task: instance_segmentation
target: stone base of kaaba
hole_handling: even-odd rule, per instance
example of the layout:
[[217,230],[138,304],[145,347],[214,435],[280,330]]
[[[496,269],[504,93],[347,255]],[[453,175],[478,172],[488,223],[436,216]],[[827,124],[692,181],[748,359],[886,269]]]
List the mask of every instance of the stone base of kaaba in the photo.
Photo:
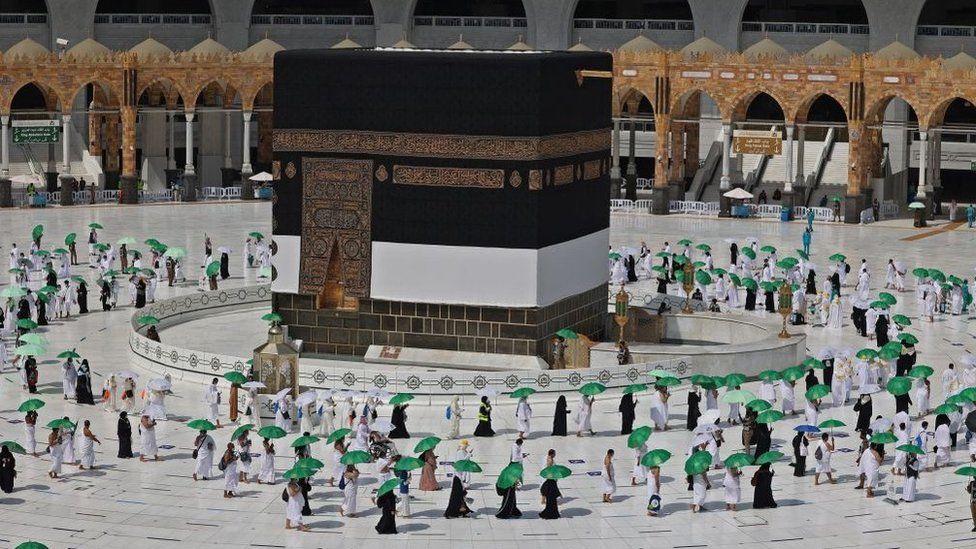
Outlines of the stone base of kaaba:
[[371,345],[363,358],[367,364],[385,364],[397,366],[418,366],[428,368],[448,368],[454,370],[469,370],[481,372],[492,371],[531,370],[549,370],[549,365],[543,358],[536,356],[459,351],[408,347]]
[[303,354],[365,356],[370,346],[385,346],[541,357],[549,363],[552,357],[551,340],[558,330],[567,328],[596,340],[602,339],[608,300],[607,285],[603,284],[589,290],[563,299],[545,307],[526,308],[412,303],[360,298],[358,311],[316,309],[314,295],[273,293],[273,309],[282,316],[290,337],[303,340]]

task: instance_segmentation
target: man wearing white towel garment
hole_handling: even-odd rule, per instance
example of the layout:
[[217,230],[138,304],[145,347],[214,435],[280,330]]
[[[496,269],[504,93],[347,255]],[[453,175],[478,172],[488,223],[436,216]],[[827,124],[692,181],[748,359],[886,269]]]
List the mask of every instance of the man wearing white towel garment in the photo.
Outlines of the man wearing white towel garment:
[[827,433],[821,433],[821,439],[815,447],[813,455],[815,460],[815,486],[819,485],[820,475],[825,474],[828,481],[833,485],[837,481],[832,477],[831,464],[831,455],[835,450],[834,438]]
[[900,501],[909,502],[914,502],[917,494],[917,481],[919,477],[919,472],[921,468],[919,464],[919,460],[915,454],[909,454],[906,461],[906,477],[904,482]]
[[[75,398],[77,378],[77,369],[72,358],[68,358],[62,365],[62,387],[64,399]],[[0,347],[5,347],[4,344],[0,343]]]
[[575,418],[578,427],[577,434],[578,437],[582,437],[584,431],[588,432],[592,436],[594,433],[591,422],[592,416],[592,408],[595,398],[593,397],[581,394]]
[[219,429],[221,426],[218,415],[218,408],[220,400],[220,394],[218,388],[217,389],[218,378],[214,377],[211,383],[206,387],[203,398],[204,403],[207,405],[207,419]]
[[328,437],[335,429],[335,423],[336,405],[331,395],[321,400],[318,411],[319,413],[319,434],[323,436]]
[[216,446],[213,438],[208,434],[206,430],[201,430],[194,441],[195,448],[193,454],[195,460],[195,468],[192,477],[194,481],[201,480],[206,480],[210,475],[213,464],[214,453]]
[[782,412],[787,415],[795,415],[795,382],[784,379],[779,380],[780,390],[780,394],[782,401]]
[[608,449],[603,462],[603,467],[601,471],[601,480],[603,500],[604,503],[612,503],[612,497],[616,490],[616,480],[613,463],[614,449]]
[[737,506],[741,499],[741,495],[740,482],[742,473],[740,469],[732,467],[728,467],[722,482],[725,489],[725,496],[726,510],[733,511],[737,511]]
[[27,454],[37,457],[36,444],[36,434],[35,436],[36,423],[38,416],[37,412],[32,410],[27,412],[24,419],[25,441],[24,446]]
[[87,468],[90,470],[95,468],[94,464],[95,460],[94,443],[101,444],[100,440],[93,433],[90,428],[90,420],[85,420],[83,424],[83,432],[79,440],[80,461],[79,468],[83,470]]
[[140,451],[140,462],[148,461],[150,458],[155,461],[159,461],[158,453],[158,449],[155,431],[156,421],[147,414],[143,413],[141,417],[139,425],[140,441],[141,450]]
[[[929,423],[926,421],[922,421],[920,430],[916,435],[913,441],[913,444],[924,449],[928,448],[930,437],[928,431]],[[919,469],[931,470],[929,458],[927,453],[924,453],[918,456],[919,464]]]
[[526,438],[530,432],[530,422],[532,415],[532,409],[528,402],[528,396],[522,396],[518,401],[516,411],[518,438]]
[[49,434],[48,441],[48,451],[51,463],[48,472],[49,477],[53,479],[59,478],[61,471],[63,456],[63,443],[59,429],[55,429]]
[[265,438],[262,442],[263,450],[263,457],[262,466],[257,479],[258,484],[275,484],[275,450],[273,442],[269,439]]
[[860,473],[864,475],[864,487],[866,491],[866,498],[874,498],[874,491],[878,486],[879,479],[881,458],[877,451],[869,444],[862,453],[860,458],[859,465]]
[[936,427],[934,440],[936,451],[934,468],[937,469],[941,466],[948,466],[950,463],[950,453],[951,441],[949,425],[944,423]]
[[[689,508],[695,513],[705,510],[704,506],[706,499],[709,485],[706,473],[694,475],[690,475],[691,479],[693,494],[692,501]],[[689,455],[693,455],[697,451],[705,450],[707,444],[703,442],[695,447],[692,447],[689,451]]]
[[[899,423],[894,430],[894,435],[897,437],[896,448],[910,443],[910,435],[905,423]],[[892,474],[897,475],[903,474],[903,469],[905,465],[907,457],[907,452],[896,449],[893,466],[891,470]]]
[[631,485],[635,486],[647,480],[647,467],[641,464],[641,459],[648,451],[647,443],[643,443],[635,448],[633,448],[635,464],[633,468]]

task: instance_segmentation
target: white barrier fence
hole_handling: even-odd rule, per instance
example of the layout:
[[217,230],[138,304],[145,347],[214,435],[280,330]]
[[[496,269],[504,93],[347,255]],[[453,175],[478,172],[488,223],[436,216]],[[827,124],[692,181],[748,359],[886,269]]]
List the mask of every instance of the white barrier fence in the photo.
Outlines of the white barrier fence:
[[[692,362],[688,356],[668,360],[601,368],[560,370],[467,371],[388,366],[349,362],[326,366],[299,366],[299,380],[303,387],[329,389],[367,390],[376,387],[391,392],[409,392],[414,394],[435,396],[472,395],[483,389],[493,389],[500,394],[522,387],[530,387],[540,392],[574,392],[588,382],[599,382],[610,388],[621,388],[633,383],[643,383],[649,380],[647,373],[655,369],[666,370],[681,378],[691,374]],[[236,307],[251,308],[263,302],[270,304],[270,284],[191,294],[156,302],[133,314],[129,339],[131,362],[161,375],[169,373],[175,378],[204,384],[230,371],[246,372],[250,367],[245,363],[250,356],[231,356],[155,342],[145,337],[140,330],[136,319],[144,314],[160,318],[160,328],[202,318],[219,309],[230,310]],[[165,340],[167,335],[164,329],[160,337]]]
[[241,199],[241,187],[203,187],[201,198],[205,200],[237,200]]
[[[683,201],[669,201],[669,212],[708,216],[713,215],[718,215],[719,209],[719,202]],[[610,212],[619,212],[650,213],[652,206],[652,200],[642,199],[635,201],[624,199],[611,199],[610,204]],[[834,216],[831,208],[809,207],[798,206],[794,208],[794,219],[805,219],[808,211],[812,210],[816,221],[830,222]],[[781,205],[761,204],[763,205],[749,205],[751,216],[765,218],[780,218]],[[882,209],[882,217],[886,215],[883,204]],[[896,212],[898,206],[892,205]]]
[[815,207],[807,207],[799,206],[794,208],[794,218],[805,220],[809,210],[814,210],[814,221],[823,221],[828,222],[833,219],[833,212],[831,208]]

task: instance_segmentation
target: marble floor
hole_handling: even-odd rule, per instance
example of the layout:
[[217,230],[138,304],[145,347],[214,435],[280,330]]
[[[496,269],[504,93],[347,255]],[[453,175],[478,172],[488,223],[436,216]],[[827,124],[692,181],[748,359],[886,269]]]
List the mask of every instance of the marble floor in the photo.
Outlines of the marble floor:
[[[676,454],[662,469],[663,517],[646,517],[646,487],[629,485],[634,455],[619,432],[618,393],[596,397],[593,437],[550,437],[553,398],[533,398],[532,434],[525,444],[527,476],[519,498],[523,519],[504,521],[494,518],[500,500],[492,487],[497,473],[507,462],[515,431],[513,402],[500,397],[493,414],[497,437],[470,440],[485,474],[475,474],[470,496],[474,519],[442,519],[448,491],[420,492],[413,483],[412,517],[399,519],[400,534],[392,540],[373,531],[380,512],[369,503],[369,491],[377,486],[373,471],[366,465],[356,518],[338,516],[339,491],[316,478],[312,493],[311,533],[285,531],[281,485],[242,484],[235,499],[222,498],[223,480],[192,481],[194,432],[181,423],[203,414],[202,387],[179,381],[167,403],[172,418],[157,428],[163,462],[116,459],[116,414],[61,399],[60,367],[52,355],[71,347],[91,361],[96,392],[108,373],[129,367],[126,337],[131,306],[105,313],[98,312],[54,322],[43,330],[53,352],[40,360],[41,424],[65,415],[77,420],[89,419],[103,445],[97,447],[94,472],[65,466],[61,480],[47,478],[47,457],[18,456],[15,492],[0,496],[0,549],[32,538],[53,548],[82,547],[379,547],[393,542],[406,547],[496,547],[543,543],[569,547],[709,547],[966,547],[976,543],[964,479],[948,470],[921,473],[918,501],[899,504],[902,478],[889,475],[890,461],[883,466],[882,488],[873,500],[855,488],[855,442],[848,429],[840,429],[833,464],[839,483],[814,487],[812,475],[794,477],[786,459],[774,467],[777,509],[753,510],[748,468],[738,513],[724,510],[722,471],[712,471],[706,513],[691,514],[682,465],[690,434],[684,428],[686,387],[677,388],[669,431],[653,433],[649,445]],[[201,254],[204,230],[216,245],[239,249],[247,231],[269,232],[269,205],[246,203],[0,211],[0,237],[4,255],[13,241],[24,246],[35,223],[45,224],[45,248],[72,231],[82,236],[91,220],[104,224],[103,240],[156,238],[168,244],[186,246],[192,259]],[[826,265],[825,257],[840,250],[856,262],[865,257],[874,273],[873,286],[883,283],[883,267],[889,256],[913,266],[938,266],[946,272],[969,277],[976,262],[973,232],[964,227],[936,226],[929,235],[896,221],[868,226],[817,224],[813,240],[814,262]],[[623,215],[613,215],[611,237],[613,246],[647,244],[653,249],[685,237],[714,246],[717,266],[728,262],[725,239],[753,237],[787,251],[800,246],[801,223]],[[914,296],[901,293],[894,311],[912,317],[921,363],[933,365],[933,405],[943,402],[939,372],[976,344],[968,333],[969,317],[948,317],[931,324],[918,321]],[[217,317],[210,331],[171,329],[169,335],[222,352],[244,353],[263,337],[261,324],[232,322]],[[562,521],[539,520],[538,472],[549,448],[575,473],[560,483]],[[23,441],[23,415],[15,410],[24,397],[16,371],[0,373],[0,440]],[[408,452],[421,437],[445,433],[444,402],[419,402],[410,408],[408,424],[413,438],[397,444]],[[806,327],[810,353],[825,345],[868,346],[847,324],[840,332]],[[599,470],[607,448],[615,448],[618,489],[612,504],[601,503]],[[775,424],[773,442],[788,455],[793,426],[802,422],[802,414]],[[739,426],[726,428],[723,457],[741,449]],[[242,276],[239,255],[231,258],[231,285],[253,283],[253,271]],[[278,473],[291,466],[290,436],[279,442]],[[466,400],[461,427],[465,434],[474,430],[475,403]],[[851,407],[828,408],[820,414],[854,424]],[[453,461],[457,441],[443,441],[437,450],[441,461]],[[875,400],[875,414],[893,415],[892,398],[880,396]],[[637,426],[648,423],[648,397],[639,397]],[[192,285],[160,290],[159,298],[196,291]],[[962,446],[952,453],[953,466],[970,460]],[[319,444],[312,454],[329,463],[332,453]],[[231,431],[225,427],[213,435],[219,444],[226,443]],[[442,486],[448,487],[445,464],[437,471]],[[87,266],[77,266],[75,273],[87,275]],[[756,383],[743,388],[757,392]],[[378,411],[388,417],[389,406]]]

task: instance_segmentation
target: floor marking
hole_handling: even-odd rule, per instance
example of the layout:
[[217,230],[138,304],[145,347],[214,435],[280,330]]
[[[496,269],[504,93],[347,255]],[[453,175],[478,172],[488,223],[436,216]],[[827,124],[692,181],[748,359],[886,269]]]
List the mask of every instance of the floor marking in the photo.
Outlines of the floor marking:
[[181,542],[182,540],[171,538],[167,538],[150,536],[146,536],[146,539],[165,541],[168,541]]
[[872,514],[870,513],[860,513],[862,514],[846,515],[845,514],[845,518],[850,518],[862,516],[866,516]]
[[215,524],[199,523],[188,522],[185,524],[189,525],[200,526],[217,527],[221,527],[220,526]]
[[899,240],[908,242],[922,239],[955,230],[965,224],[965,222],[951,222],[932,230],[916,234],[902,238]]
[[939,506],[943,505],[950,504],[954,503],[954,501],[943,501],[945,502],[933,503],[932,506]]
[[75,512],[76,514],[81,515],[89,516],[100,517],[104,518],[106,516],[104,515],[96,514],[80,512]]
[[773,539],[770,540],[771,544],[773,542],[778,542],[795,541],[800,540],[805,538],[797,537],[794,538]]
[[117,502],[124,503],[128,503],[146,505],[146,503],[141,501],[127,500],[118,499]]
[[84,530],[73,529],[71,528],[58,527],[52,526],[51,528],[55,530],[66,531],[78,533],[84,532]]
[[[891,531],[891,528],[884,528],[886,529],[872,530],[862,532],[865,534],[873,533],[877,533]],[[796,538],[799,539],[801,538]]]

